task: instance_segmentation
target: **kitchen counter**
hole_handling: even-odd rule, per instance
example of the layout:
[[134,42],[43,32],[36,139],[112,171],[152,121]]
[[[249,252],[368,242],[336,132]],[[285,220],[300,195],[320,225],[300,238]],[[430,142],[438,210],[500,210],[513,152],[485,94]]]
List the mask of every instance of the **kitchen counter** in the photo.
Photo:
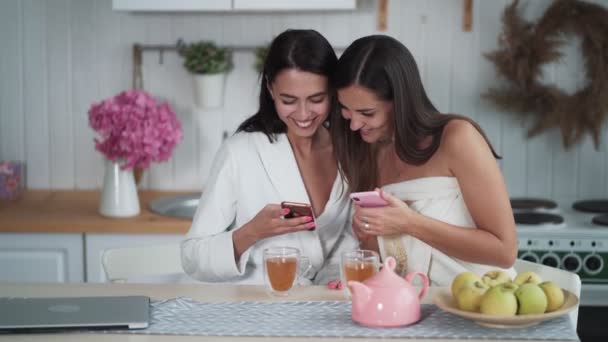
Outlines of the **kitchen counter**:
[[[0,284],[0,292],[4,296],[29,296],[44,297],[128,295],[145,295],[155,299],[166,299],[180,297],[187,297],[206,302],[271,301],[344,300],[342,291],[329,290],[326,286],[308,286],[294,288],[288,297],[269,297],[263,286],[222,284],[215,285],[207,284],[61,284]],[[46,334],[0,335],[0,341],[81,341],[85,340],[89,342],[108,341],[156,341],[160,342],[169,341],[281,341],[386,341],[391,339],[349,338],[328,338],[278,337],[274,338],[264,337],[252,337],[184,336],[162,335],[141,335],[90,333],[83,334],[71,332],[63,334]],[[465,340],[457,339],[411,338],[406,341],[456,342]],[[434,295],[440,288],[430,287],[422,302],[431,303]],[[469,341],[480,341],[473,339],[465,339]],[[509,340],[515,342],[522,340]]]
[[0,201],[0,232],[27,233],[121,233],[144,234],[185,234],[190,226],[190,220],[167,217],[155,214],[148,209],[148,204],[157,198],[188,194],[189,192],[139,191],[139,195],[141,211],[139,215],[131,218],[109,218],[101,216],[98,212],[100,192],[93,190],[73,190],[65,191],[31,190],[26,192],[21,199],[13,201]]

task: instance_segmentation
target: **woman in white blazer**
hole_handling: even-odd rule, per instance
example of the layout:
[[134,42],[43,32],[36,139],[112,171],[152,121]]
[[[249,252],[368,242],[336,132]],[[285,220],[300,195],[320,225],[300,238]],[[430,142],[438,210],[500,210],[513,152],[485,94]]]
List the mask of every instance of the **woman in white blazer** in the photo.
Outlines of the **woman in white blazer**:
[[497,155],[481,129],[475,122],[464,116],[440,113],[433,105],[424,90],[415,60],[407,48],[396,39],[386,36],[375,35],[361,38],[352,43],[341,56],[332,80],[338,94],[342,115],[333,116],[331,124],[335,151],[351,191],[366,191],[381,187],[380,193],[388,203],[387,207],[376,208],[355,207],[353,218],[353,229],[364,247],[378,250],[383,258],[390,255],[396,258],[401,272],[418,271],[426,273],[435,285],[448,286],[456,274],[467,270],[480,274],[498,268],[513,275],[512,266],[517,256],[517,240],[514,220],[505,183],[495,159]]
[[[335,92],[329,87],[328,76],[337,63],[337,58],[331,46],[323,36],[312,30],[287,30],[275,38],[270,46],[262,72],[259,111],[240,125],[236,134],[225,141],[216,156],[191,227],[182,245],[182,264],[186,273],[198,280],[208,282],[233,282],[255,284],[264,284],[262,253],[265,248],[272,246],[296,247],[311,261],[312,269],[306,275],[304,283],[321,282],[338,275],[337,258],[330,262],[343,233],[350,210],[341,179],[338,174],[329,132],[325,125],[329,116],[337,113]],[[287,213],[279,206],[282,201],[301,202],[311,205],[317,217],[282,218]]]

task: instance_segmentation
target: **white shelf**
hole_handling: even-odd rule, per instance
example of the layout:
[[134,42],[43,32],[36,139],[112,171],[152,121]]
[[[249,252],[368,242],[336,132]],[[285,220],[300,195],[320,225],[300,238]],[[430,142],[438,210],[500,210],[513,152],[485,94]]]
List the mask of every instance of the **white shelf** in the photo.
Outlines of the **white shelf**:
[[120,11],[165,11],[169,12],[174,11],[227,11],[232,10],[232,0],[174,0],[170,1],[164,0],[112,0],[112,6],[113,10]]
[[242,11],[273,11],[306,10],[351,10],[356,9],[356,0],[285,0],[233,0],[233,10]]
[[112,10],[119,11],[165,12],[193,12],[216,11],[226,12],[227,11],[241,11],[245,12],[250,11],[283,11],[350,10],[356,9],[356,0],[174,0],[170,1],[164,0],[112,0]]

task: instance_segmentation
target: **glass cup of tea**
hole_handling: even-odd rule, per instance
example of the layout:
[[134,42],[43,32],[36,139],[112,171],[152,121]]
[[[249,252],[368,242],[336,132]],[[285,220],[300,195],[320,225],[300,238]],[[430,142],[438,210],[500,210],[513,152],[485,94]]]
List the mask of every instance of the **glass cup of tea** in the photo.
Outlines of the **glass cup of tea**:
[[301,254],[300,249],[293,247],[271,247],[263,250],[263,260],[265,283],[267,288],[272,295],[281,296],[287,296],[291,288],[296,284],[298,279],[308,272],[312,267],[309,259]]
[[378,272],[380,264],[379,260],[379,256],[377,252],[370,250],[357,249],[343,252],[341,255],[341,278],[348,296],[349,294],[348,287],[346,286],[347,282],[352,280],[355,281],[362,282],[371,277]]

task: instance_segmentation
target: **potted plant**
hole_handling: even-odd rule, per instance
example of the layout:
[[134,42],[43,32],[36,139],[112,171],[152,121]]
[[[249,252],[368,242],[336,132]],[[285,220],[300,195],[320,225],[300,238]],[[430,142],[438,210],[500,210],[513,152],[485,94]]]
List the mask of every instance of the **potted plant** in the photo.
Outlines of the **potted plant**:
[[226,73],[233,68],[232,53],[230,49],[217,47],[213,42],[207,41],[200,41],[187,44],[180,39],[177,43],[177,48],[178,52],[184,59],[184,66],[194,77],[195,99],[198,106],[205,108],[221,107],[223,103],[224,86]]
[[148,168],[152,162],[162,162],[168,160],[177,144],[182,138],[182,131],[181,124],[167,103],[158,104],[152,96],[143,91],[132,90],[123,92],[100,103],[94,103],[88,112],[89,126],[100,135],[101,139],[94,138],[95,148],[105,156],[106,161],[100,206],[99,211],[102,215],[112,217],[128,217],[140,214],[139,201],[133,174],[133,167]]
[[257,74],[261,74],[263,70],[266,57],[268,53],[270,46],[268,45],[263,45],[265,46],[260,46],[256,47],[254,52],[255,56],[254,69],[259,73]]

